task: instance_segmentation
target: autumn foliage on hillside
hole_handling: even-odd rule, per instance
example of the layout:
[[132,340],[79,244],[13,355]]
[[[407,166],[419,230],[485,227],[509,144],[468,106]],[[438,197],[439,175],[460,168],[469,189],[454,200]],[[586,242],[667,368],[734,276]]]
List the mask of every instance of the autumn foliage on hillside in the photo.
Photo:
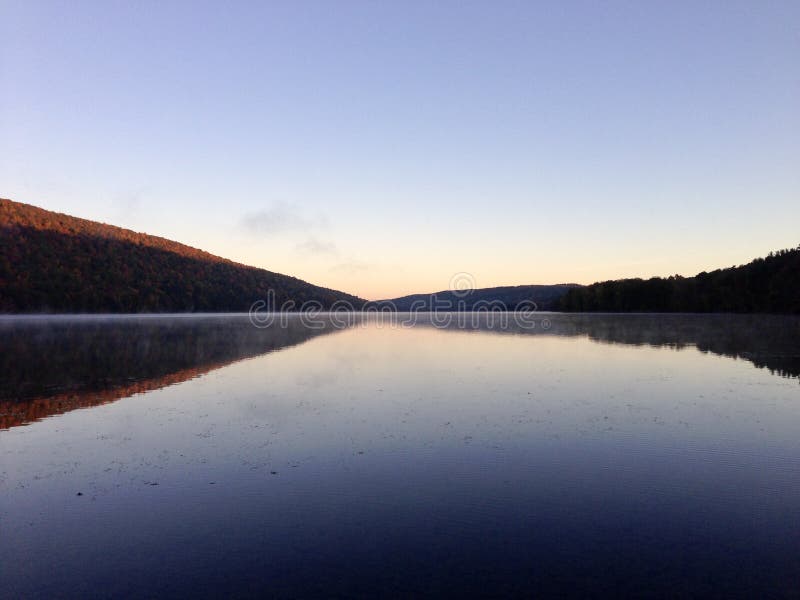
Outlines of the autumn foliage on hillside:
[[247,311],[253,302],[273,297],[276,308],[292,300],[297,308],[306,301],[318,302],[324,309],[341,299],[359,307],[363,301],[347,294],[313,285],[296,278],[240,264],[170,240],[53,212],[0,198],[0,312],[200,312]]

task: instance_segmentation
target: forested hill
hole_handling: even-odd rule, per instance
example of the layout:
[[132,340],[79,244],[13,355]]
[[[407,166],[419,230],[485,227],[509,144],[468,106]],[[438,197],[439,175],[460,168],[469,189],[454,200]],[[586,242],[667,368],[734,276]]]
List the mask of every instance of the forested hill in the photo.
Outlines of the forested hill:
[[293,300],[297,306],[307,301],[316,301],[326,308],[338,300],[347,301],[360,308],[364,300],[341,292],[313,285],[296,278],[240,264],[170,240],[45,210],[31,205],[0,198],[0,313],[47,312],[229,312],[247,311],[253,302],[267,299],[271,289],[277,307]]
[[558,300],[557,309],[570,312],[730,312],[739,313],[757,312],[774,313],[800,313],[800,246],[794,249],[782,250],[740,266],[700,273],[693,277],[672,276],[668,278],[628,279],[595,283],[585,287],[572,289]]

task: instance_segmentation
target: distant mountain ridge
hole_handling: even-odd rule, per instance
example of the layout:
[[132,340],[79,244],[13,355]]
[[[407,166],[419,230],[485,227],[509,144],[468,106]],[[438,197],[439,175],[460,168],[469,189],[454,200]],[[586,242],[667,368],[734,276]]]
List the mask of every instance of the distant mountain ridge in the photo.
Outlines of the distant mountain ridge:
[[566,284],[506,286],[459,291],[447,290],[426,294],[415,294],[389,300],[383,300],[372,302],[367,305],[379,308],[394,306],[398,311],[447,311],[451,310],[471,311],[476,309],[489,310],[513,310],[526,306],[532,309],[531,303],[539,310],[551,310],[562,296],[572,289],[581,286],[573,283]]
[[326,309],[338,301],[347,302],[357,309],[365,301],[353,295],[311,284],[297,278],[241,264],[171,240],[46,210],[38,207],[0,198],[0,313],[41,312],[117,313],[126,312],[246,312],[255,301],[271,299],[276,309],[288,302],[294,302],[297,309],[303,302],[314,301]]

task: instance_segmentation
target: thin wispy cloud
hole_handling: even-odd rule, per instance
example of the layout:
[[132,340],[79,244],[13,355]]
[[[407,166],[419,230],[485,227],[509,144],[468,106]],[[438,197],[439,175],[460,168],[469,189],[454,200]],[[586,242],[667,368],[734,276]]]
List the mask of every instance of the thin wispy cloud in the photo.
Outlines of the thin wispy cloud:
[[240,224],[244,230],[254,235],[275,234],[299,231],[303,232],[326,226],[327,218],[323,215],[309,216],[302,212],[297,206],[281,202],[265,210],[249,213],[242,217]]
[[338,249],[335,243],[328,241],[324,241],[312,236],[303,242],[296,245],[296,249],[299,253],[307,255],[338,255]]
[[350,274],[360,273],[374,269],[376,265],[355,259],[350,260],[344,261],[332,266],[330,269],[331,272]]
[[117,215],[120,220],[126,220],[139,213],[143,204],[143,200],[150,191],[150,186],[141,186],[137,188],[126,190],[117,194],[112,200],[111,204],[115,207]]

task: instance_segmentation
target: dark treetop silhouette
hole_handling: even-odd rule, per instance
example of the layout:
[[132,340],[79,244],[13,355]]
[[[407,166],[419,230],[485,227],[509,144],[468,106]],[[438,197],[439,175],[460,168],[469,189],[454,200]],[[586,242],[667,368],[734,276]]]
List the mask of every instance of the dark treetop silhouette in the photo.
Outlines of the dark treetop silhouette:
[[693,277],[672,276],[668,278],[628,279],[602,282],[570,290],[556,302],[556,310],[579,312],[735,312],[800,313],[800,246],[794,249],[781,250],[741,266],[700,273]]

